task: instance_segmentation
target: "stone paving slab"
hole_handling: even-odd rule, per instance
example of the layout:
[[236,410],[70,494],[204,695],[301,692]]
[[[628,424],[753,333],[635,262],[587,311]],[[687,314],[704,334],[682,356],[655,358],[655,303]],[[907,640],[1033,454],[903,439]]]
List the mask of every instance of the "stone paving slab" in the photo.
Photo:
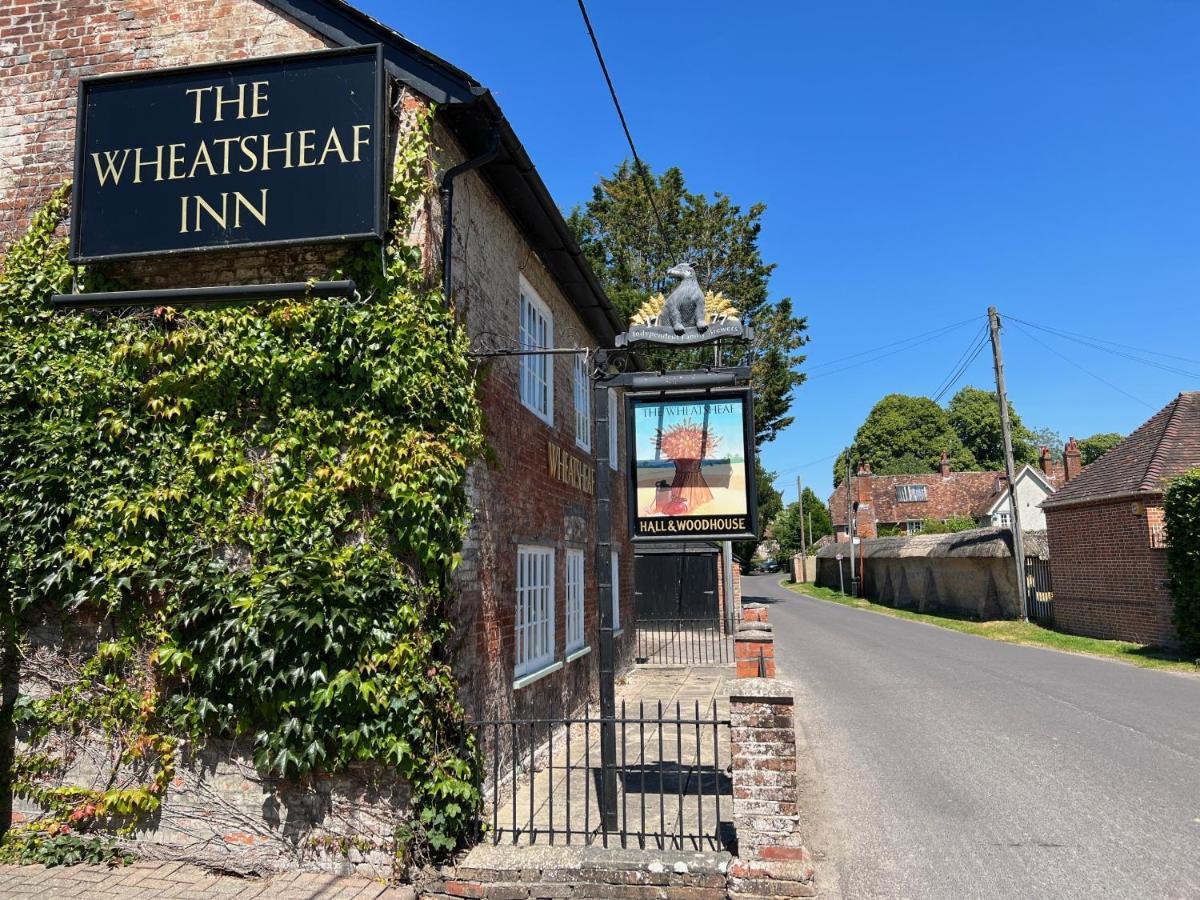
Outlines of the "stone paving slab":
[[110,898],[114,900],[200,900],[204,898],[229,898],[233,900],[413,900],[415,892],[409,887],[389,887],[371,879],[314,873],[285,873],[262,879],[213,874],[199,867],[169,862],[139,861],[124,867],[85,865],[48,868],[40,865],[20,866],[0,866],[0,900],[35,897],[44,900],[83,898]]
[[[485,810],[490,839],[521,846],[605,843],[610,847],[640,847],[699,851],[721,849],[722,824],[731,821],[732,790],[723,771],[730,758],[728,727],[694,724],[698,721],[728,720],[728,682],[734,672],[730,667],[694,667],[678,668],[635,668],[617,685],[618,825],[605,839],[600,827],[600,729],[595,706],[589,712],[591,723],[575,722],[569,729],[560,725],[527,756],[511,761],[507,771],[499,771],[499,802]],[[660,701],[664,723],[657,722]]]

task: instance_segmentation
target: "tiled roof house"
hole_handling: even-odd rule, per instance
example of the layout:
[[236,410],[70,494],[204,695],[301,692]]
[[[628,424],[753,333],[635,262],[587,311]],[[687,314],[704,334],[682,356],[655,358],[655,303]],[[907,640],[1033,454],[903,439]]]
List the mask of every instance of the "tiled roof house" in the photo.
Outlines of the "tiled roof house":
[[1084,469],[1080,475],[1043,503],[1048,529],[1055,623],[1061,628],[1081,634],[1155,644],[1174,643],[1173,602],[1166,585],[1166,558],[1162,507],[1164,486],[1170,478],[1200,466],[1200,391],[1182,393],[1126,439]]
[[[923,519],[973,518],[981,525],[1010,526],[1007,478],[1002,472],[987,471],[953,472],[944,453],[937,473],[895,475],[874,475],[868,465],[861,467],[855,476],[839,485],[830,498],[831,517],[839,540],[847,540],[847,490],[859,504],[857,515],[859,537],[876,537],[881,529],[901,528],[911,534],[919,532]],[[1073,443],[1068,445],[1063,463],[1054,463],[1048,449],[1043,448],[1038,467],[1026,465],[1016,475],[1018,499],[1022,507],[1023,530],[1042,530],[1045,526],[1039,504],[1079,471],[1079,450]]]

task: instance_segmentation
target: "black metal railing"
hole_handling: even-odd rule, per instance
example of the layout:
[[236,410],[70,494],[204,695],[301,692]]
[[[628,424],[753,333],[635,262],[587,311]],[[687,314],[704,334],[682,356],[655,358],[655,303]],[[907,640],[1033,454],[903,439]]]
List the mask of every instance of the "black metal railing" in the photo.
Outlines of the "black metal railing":
[[733,662],[733,633],[721,618],[639,618],[636,625],[636,646],[635,661],[640,664],[686,666],[697,665],[725,665]]
[[602,815],[602,798],[613,794],[600,761],[601,719],[588,707],[582,717],[480,721],[475,724],[489,750],[485,814],[480,826],[492,844],[536,845],[577,844],[658,849],[719,850],[728,844],[731,830],[732,788],[728,772],[729,720],[718,716],[716,702],[704,711],[696,700],[691,711],[677,703],[673,709],[641,703],[631,711],[623,701],[612,724],[616,736],[615,817]]
[[1053,589],[1049,561],[1031,556],[1025,556],[1025,566],[1026,588],[1029,605],[1029,617],[1033,622],[1053,622]]

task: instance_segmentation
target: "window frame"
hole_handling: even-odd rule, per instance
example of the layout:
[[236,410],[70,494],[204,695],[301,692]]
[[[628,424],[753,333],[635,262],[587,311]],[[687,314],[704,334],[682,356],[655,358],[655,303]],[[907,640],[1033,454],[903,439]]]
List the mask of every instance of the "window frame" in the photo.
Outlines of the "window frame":
[[[553,427],[554,417],[554,357],[548,354],[519,356],[518,394],[522,405],[547,424]],[[554,317],[549,307],[522,274],[519,279],[518,306],[518,344],[521,350],[538,349],[551,349],[554,345]],[[541,318],[545,333],[539,338],[534,324],[532,333],[527,326],[526,312],[527,308]],[[538,408],[531,395],[536,388],[544,392],[545,409]]]
[[[927,485],[918,483],[911,483],[909,484],[899,484],[895,485],[896,497],[896,502],[928,502],[928,494]],[[921,496],[914,496],[912,495],[919,492]],[[904,496],[900,496],[903,490]]]
[[564,587],[565,594],[564,598],[566,618],[565,652],[569,655],[586,647],[586,568],[584,551],[577,549],[567,549],[565,555],[566,568]]
[[923,532],[923,520],[905,519],[906,536],[914,536]]
[[587,452],[591,451],[592,437],[591,386],[586,355],[581,353],[575,355],[573,368],[574,388],[575,436],[576,445]]
[[[514,677],[519,679],[553,665],[555,660],[555,574],[556,556],[554,548],[542,545],[522,544],[517,547],[516,589],[513,632],[514,638]],[[527,573],[534,572],[538,567],[542,570],[536,574],[545,576],[546,582],[530,583],[526,578]],[[540,653],[530,654],[528,650],[536,645],[540,637],[545,645]],[[541,564],[534,567],[523,565],[524,558]],[[532,596],[535,591],[544,592],[541,598]],[[533,629],[539,629],[540,633],[527,637]],[[544,609],[536,609],[538,602],[544,602]],[[540,614],[536,618],[530,614],[533,610]]]

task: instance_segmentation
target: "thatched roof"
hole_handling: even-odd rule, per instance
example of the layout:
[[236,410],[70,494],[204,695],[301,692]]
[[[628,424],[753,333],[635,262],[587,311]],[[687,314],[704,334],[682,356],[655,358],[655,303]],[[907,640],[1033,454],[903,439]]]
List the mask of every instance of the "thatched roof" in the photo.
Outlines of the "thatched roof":
[[[982,528],[950,534],[880,538],[863,540],[860,549],[863,558],[1000,558],[1012,556],[1010,531],[1005,528]],[[849,553],[850,545],[844,542],[821,548],[816,555],[820,558],[833,558],[838,553]]]

